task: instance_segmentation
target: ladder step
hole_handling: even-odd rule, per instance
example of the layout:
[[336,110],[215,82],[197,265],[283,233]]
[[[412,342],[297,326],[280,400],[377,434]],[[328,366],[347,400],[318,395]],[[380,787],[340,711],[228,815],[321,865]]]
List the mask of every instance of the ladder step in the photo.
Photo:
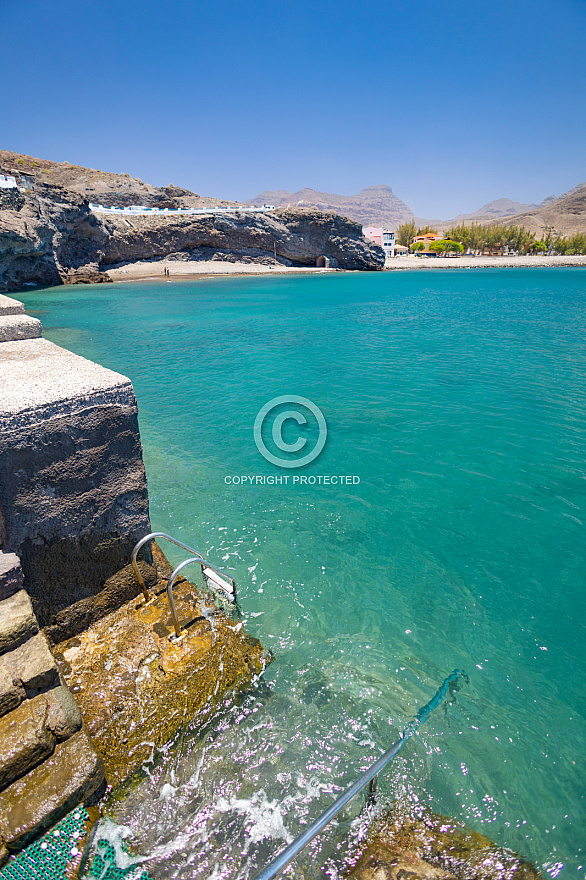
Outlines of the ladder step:
[[211,581],[213,585],[219,588],[233,597],[234,591],[234,585],[230,582],[228,582],[218,575],[216,572],[209,568],[203,566],[203,573],[207,580]]

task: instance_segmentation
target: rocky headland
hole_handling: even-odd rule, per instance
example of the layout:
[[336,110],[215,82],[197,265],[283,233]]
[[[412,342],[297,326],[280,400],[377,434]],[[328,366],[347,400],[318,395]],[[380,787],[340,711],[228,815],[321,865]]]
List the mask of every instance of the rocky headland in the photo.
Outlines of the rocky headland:
[[[384,267],[384,251],[363,238],[360,224],[329,211],[306,208],[279,209],[265,214],[249,214],[236,204],[207,199],[174,186],[159,189],[125,175],[104,174],[64,163],[44,163],[4,151],[0,153],[0,173],[17,175],[22,189],[0,189],[0,291],[13,291],[28,285],[51,285],[110,281],[108,269],[140,261],[178,260],[243,262],[298,267],[315,267],[320,258],[327,258],[332,269],[375,270]],[[220,215],[123,216],[97,215],[89,208],[90,203],[123,206],[134,204],[156,207],[187,207],[206,208],[222,206],[234,209]]]

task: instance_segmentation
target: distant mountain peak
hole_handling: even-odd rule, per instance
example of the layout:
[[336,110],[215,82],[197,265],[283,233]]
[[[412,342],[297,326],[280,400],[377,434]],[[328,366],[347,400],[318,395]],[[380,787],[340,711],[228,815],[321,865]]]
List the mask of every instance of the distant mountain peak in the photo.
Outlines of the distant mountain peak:
[[452,221],[493,219],[510,216],[537,208],[538,204],[523,204],[504,197],[502,197],[487,203],[473,213],[457,215]]
[[249,200],[247,204],[269,203],[278,207],[293,206],[312,207],[322,210],[330,210],[356,221],[365,226],[376,226],[395,229],[401,224],[414,219],[413,210],[395,195],[391,187],[386,183],[365,187],[358,194],[348,196],[316,191],[308,187],[293,193],[286,190],[264,191],[255,198]]

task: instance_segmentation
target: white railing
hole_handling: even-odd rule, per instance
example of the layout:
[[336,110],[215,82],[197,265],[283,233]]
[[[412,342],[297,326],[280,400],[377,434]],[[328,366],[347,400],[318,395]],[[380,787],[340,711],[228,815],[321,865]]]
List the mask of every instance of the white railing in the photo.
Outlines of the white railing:
[[90,203],[89,208],[94,213],[127,216],[155,216],[159,217],[220,214],[231,213],[264,213],[275,210],[274,206],[233,206],[210,208],[181,208],[177,209],[163,208],[154,208],[143,206],[113,207]]

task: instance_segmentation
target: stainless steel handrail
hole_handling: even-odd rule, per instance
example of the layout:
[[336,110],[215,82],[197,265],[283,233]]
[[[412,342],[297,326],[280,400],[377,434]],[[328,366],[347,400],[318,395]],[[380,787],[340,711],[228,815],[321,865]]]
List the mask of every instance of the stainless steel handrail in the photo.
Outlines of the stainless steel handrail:
[[196,550],[166,534],[161,532],[155,532],[147,535],[137,542],[132,552],[131,563],[135,574],[146,600],[150,602],[150,597],[142,576],[137,565],[137,554],[144,544],[154,538],[163,538],[195,555],[203,560],[203,556]]
[[222,570],[217,568],[209,563],[198,553],[198,556],[190,558],[184,561],[177,566],[169,578],[167,585],[167,596],[172,615],[176,638],[181,638],[181,631],[172,590],[174,582],[180,571],[189,564],[198,563],[203,568],[208,568],[232,582],[234,590],[234,602],[236,602],[236,587],[235,580],[229,575]]
[[432,699],[423,707],[419,710],[414,720],[410,723],[402,734],[400,740],[394,744],[363,774],[323,812],[320,816],[275,859],[256,876],[255,880],[271,880],[291,862],[307,845],[366,785],[374,779],[393,757],[395,757],[409,738],[414,735],[419,727],[442,701],[447,694],[450,684],[455,681],[461,676],[468,680],[467,674],[460,670],[454,670],[444,681]]

